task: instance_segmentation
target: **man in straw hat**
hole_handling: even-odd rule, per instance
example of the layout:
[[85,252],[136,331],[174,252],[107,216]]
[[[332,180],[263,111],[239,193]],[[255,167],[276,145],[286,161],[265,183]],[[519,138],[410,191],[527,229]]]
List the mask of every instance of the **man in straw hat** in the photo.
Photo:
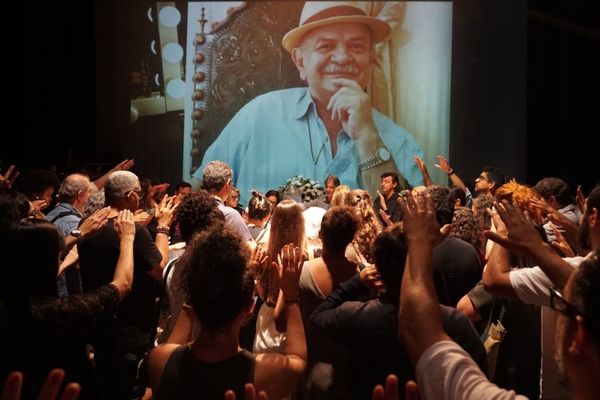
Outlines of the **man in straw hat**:
[[336,175],[347,186],[365,188],[374,193],[378,187],[381,173],[392,170],[399,172],[401,187],[422,185],[422,176],[413,161],[415,155],[422,156],[422,152],[413,137],[405,130],[371,107],[370,97],[365,91],[371,78],[371,68],[375,55],[375,44],[388,39],[391,29],[387,23],[366,15],[356,2],[334,1],[305,2],[298,27],[291,30],[282,38],[283,47],[289,52],[302,80],[307,81],[308,87],[287,89],[270,92],[257,97],[243,107],[234,117],[207,151],[202,164],[218,159],[227,162],[237,174],[234,180],[244,199],[252,188],[263,190],[281,186],[292,176],[301,175],[323,182],[328,175]]

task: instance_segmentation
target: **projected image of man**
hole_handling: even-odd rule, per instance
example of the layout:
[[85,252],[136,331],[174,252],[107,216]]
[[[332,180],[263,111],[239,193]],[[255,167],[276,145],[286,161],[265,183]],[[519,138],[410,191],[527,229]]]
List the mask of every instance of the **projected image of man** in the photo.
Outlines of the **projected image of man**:
[[371,77],[372,63],[375,57],[374,44],[387,40],[391,29],[387,23],[367,15],[353,2],[306,2],[301,15],[299,27],[292,29],[283,38],[283,46],[289,53],[307,87],[287,89],[270,92],[257,97],[243,107],[234,117],[207,151],[202,164],[217,159],[229,163],[235,172],[234,181],[244,199],[253,188],[265,190],[285,184],[286,180],[296,175],[302,175],[323,182],[328,175],[335,175],[347,186],[365,188],[374,193],[378,187],[381,173],[388,171],[398,172],[402,188],[423,184],[421,174],[412,159],[416,155],[422,156],[422,152],[413,137],[405,130],[371,107],[371,99],[366,90]]

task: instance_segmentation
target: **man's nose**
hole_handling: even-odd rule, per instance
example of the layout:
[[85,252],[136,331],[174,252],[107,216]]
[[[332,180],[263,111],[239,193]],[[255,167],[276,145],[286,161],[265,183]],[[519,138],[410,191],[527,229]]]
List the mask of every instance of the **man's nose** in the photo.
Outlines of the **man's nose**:
[[338,63],[344,63],[349,62],[353,59],[345,45],[339,45],[337,46],[336,46],[335,50],[332,55],[332,60]]

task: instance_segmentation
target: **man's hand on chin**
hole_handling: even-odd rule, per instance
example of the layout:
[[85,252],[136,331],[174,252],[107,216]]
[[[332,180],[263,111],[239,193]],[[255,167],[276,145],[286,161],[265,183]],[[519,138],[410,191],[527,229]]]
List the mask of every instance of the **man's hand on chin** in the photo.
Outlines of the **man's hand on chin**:
[[341,120],[344,131],[354,140],[359,139],[364,132],[369,132],[376,131],[371,111],[371,107],[369,95],[365,93],[355,80],[344,78],[336,78],[331,81],[340,88],[332,96],[326,109],[331,112],[331,120]]

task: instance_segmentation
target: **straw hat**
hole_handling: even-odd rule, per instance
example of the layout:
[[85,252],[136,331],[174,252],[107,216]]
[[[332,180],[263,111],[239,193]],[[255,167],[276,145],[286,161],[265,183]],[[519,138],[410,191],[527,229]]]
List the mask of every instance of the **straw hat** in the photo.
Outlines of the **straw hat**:
[[283,37],[282,42],[284,48],[289,52],[298,46],[305,34],[314,29],[322,26],[341,23],[358,23],[366,25],[370,28],[374,44],[388,39],[391,29],[389,25],[383,21],[365,14],[364,10],[357,6],[357,2],[347,1],[306,1],[300,19],[299,27],[292,29]]

